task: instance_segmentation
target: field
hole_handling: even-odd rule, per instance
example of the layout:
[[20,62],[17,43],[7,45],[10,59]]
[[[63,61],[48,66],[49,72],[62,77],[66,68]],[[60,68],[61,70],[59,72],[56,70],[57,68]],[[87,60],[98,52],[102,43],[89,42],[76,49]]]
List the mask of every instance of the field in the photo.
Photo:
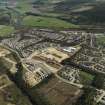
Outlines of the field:
[[27,98],[28,97],[26,97],[23,95],[22,95],[21,91],[17,88],[15,84],[13,84],[9,86],[4,88],[1,90],[0,91],[0,105],[31,105],[31,104]]
[[52,28],[57,29],[65,29],[74,28],[78,28],[78,26],[70,23],[66,22],[65,21],[54,18],[43,17],[37,16],[28,16],[24,18],[23,23],[25,26],[38,27]]
[[98,36],[96,39],[97,46],[98,45],[104,46],[105,44],[105,36],[104,35],[102,36]]
[[93,81],[94,77],[93,75],[86,72],[80,71],[80,79],[82,84],[87,85],[91,85],[92,81]]
[[[104,23],[105,23],[104,17],[105,19],[105,14],[103,14],[105,9],[105,1],[103,0],[104,1],[98,0],[37,0],[37,2],[33,3],[35,8],[36,9],[40,10],[41,14],[46,13],[62,14],[60,17],[59,15],[59,17],[64,19],[75,24],[75,23],[79,25],[95,25],[93,26],[101,25],[99,26],[105,25]],[[33,11],[32,11],[32,12],[36,13]],[[49,15],[50,17],[51,15],[49,14]],[[48,14],[46,15],[48,16]]]
[[[65,105],[71,105],[71,103],[75,101],[79,96],[81,92],[81,90],[76,87],[69,84],[67,84],[61,81],[55,77],[51,77],[53,78],[50,78],[50,80],[41,84],[39,84],[41,85],[37,87],[36,90],[40,95],[43,95],[43,99],[44,98],[52,105],[63,105],[65,102]],[[35,97],[35,94],[32,93],[36,93],[34,91],[34,87],[31,91],[32,96],[33,95],[32,97]],[[37,96],[36,100],[38,98]]]
[[[31,105],[30,101],[29,100],[26,96],[24,96],[20,89],[16,86],[16,84],[11,81],[7,75],[7,68],[2,64],[4,64],[1,59],[0,57],[0,105]],[[7,65],[9,66],[8,63]]]
[[17,9],[22,13],[24,13],[30,11],[32,7],[32,5],[26,1],[22,1],[24,0],[20,1],[19,1],[17,6],[16,9]]
[[10,26],[0,25],[0,37],[6,37],[10,36],[10,34],[14,32],[14,28]]

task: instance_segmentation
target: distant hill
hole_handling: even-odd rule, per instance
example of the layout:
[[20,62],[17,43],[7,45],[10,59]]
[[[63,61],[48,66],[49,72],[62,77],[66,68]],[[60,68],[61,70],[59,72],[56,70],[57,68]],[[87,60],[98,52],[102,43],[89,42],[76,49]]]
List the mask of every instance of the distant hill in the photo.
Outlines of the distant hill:
[[39,8],[37,9],[43,12],[41,13],[47,13],[47,15],[52,13],[53,14],[58,14],[57,16],[62,19],[75,23],[80,24],[84,24],[82,25],[87,24],[85,25],[91,24],[96,25],[96,24],[100,25],[104,25],[105,23],[105,0],[35,0],[34,5],[35,8]]

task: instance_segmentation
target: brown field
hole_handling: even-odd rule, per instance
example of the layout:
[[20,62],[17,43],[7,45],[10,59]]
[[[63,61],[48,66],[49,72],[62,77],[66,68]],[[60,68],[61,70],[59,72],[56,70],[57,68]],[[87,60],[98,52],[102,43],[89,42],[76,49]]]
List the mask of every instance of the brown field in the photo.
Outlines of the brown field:
[[74,102],[75,102],[78,97],[80,96],[81,90],[76,87],[69,84],[65,83],[61,81],[55,77],[51,77],[53,78],[49,80],[48,83],[44,83],[40,86],[38,87],[38,91],[43,94],[45,95],[45,96],[51,104],[56,105],[70,105]]

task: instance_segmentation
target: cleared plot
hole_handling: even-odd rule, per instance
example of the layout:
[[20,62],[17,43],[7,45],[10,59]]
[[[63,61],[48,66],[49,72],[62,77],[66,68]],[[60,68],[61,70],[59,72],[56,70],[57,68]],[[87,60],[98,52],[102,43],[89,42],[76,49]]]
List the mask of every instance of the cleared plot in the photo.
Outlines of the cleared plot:
[[69,55],[63,52],[60,52],[62,51],[55,49],[57,48],[50,47],[46,49],[45,48],[45,52],[44,50],[43,52],[38,54],[34,56],[34,54],[32,58],[35,59],[35,56],[43,57],[47,59],[49,59],[55,61],[59,63],[63,61],[65,59],[69,58]]
[[73,28],[78,28],[78,26],[67,22],[59,19],[53,18],[44,17],[36,16],[28,16],[24,18],[23,23],[25,26],[38,27],[42,27],[49,28],[62,29],[60,28],[64,29]]
[[0,25],[0,37],[6,37],[10,36],[10,34],[14,32],[14,28],[10,26]]

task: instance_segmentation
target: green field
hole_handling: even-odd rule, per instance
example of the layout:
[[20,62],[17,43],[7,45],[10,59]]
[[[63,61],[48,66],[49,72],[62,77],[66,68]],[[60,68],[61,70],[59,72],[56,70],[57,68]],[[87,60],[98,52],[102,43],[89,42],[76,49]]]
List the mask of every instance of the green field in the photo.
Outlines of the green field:
[[6,37],[10,35],[10,34],[14,32],[14,28],[10,26],[0,25],[0,37]]
[[78,26],[67,22],[59,19],[53,18],[44,17],[38,16],[28,16],[24,18],[23,23],[25,26],[34,27],[43,27],[48,28],[61,29],[77,28],[78,28]]
[[96,38],[97,44],[99,45],[103,45],[101,46],[105,45],[105,36],[103,35],[104,36],[100,36]]
[[18,4],[16,9],[20,10],[18,11],[22,13],[29,12],[31,10],[32,6],[32,5],[24,1],[20,1]]
[[92,81],[93,81],[94,77],[93,75],[86,72],[80,71],[80,80],[82,84],[87,85],[91,85]]

